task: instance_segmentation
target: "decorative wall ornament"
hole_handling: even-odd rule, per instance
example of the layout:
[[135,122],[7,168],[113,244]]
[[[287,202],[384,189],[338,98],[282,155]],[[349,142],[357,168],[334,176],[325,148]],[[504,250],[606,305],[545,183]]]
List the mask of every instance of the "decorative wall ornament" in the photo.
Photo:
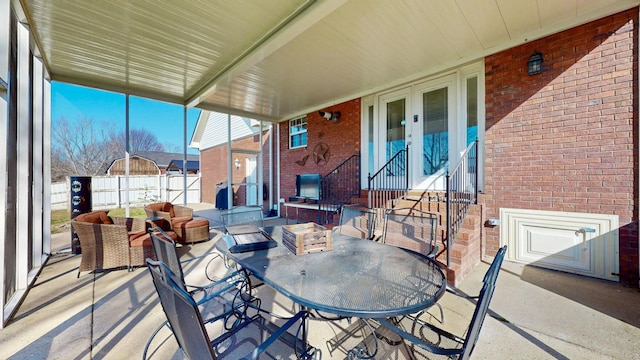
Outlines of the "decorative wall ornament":
[[315,146],[313,151],[314,159],[315,163],[318,165],[323,165],[327,163],[330,157],[330,152],[328,144],[324,143],[325,142],[320,142]]
[[309,154],[307,154],[301,159],[294,162],[300,166],[304,166],[305,165],[308,158],[309,158]]

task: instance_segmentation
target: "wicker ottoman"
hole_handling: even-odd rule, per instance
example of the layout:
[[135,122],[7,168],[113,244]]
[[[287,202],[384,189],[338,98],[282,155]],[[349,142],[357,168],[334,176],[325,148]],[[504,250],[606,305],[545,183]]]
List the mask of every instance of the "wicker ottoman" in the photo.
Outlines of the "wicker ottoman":
[[209,225],[209,220],[202,218],[193,218],[191,220],[177,224],[174,224],[173,230],[177,233],[178,237],[178,242],[183,243],[192,243],[197,242],[206,241],[210,239]]

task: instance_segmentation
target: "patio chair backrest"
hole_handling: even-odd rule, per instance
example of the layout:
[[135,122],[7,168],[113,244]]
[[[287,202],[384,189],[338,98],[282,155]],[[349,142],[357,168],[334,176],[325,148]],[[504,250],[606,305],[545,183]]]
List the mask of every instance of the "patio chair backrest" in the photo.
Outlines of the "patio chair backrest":
[[367,239],[372,239],[375,229],[377,214],[374,210],[368,208],[361,205],[346,205],[341,208],[339,224],[336,228],[336,232],[339,233]]
[[172,331],[180,347],[184,352],[187,358],[192,359],[217,359],[213,350],[210,344],[210,340],[205,328],[201,315],[196,304],[190,295],[172,280],[169,269],[163,263],[147,259],[147,265],[151,275],[164,312],[167,318]]
[[472,319],[470,323],[464,343],[464,350],[459,359],[468,359],[470,356],[477,342],[479,334],[485,318],[488,312],[490,303],[495,289],[497,277],[506,252],[507,247],[506,245],[499,249],[492,263],[486,273],[484,279],[484,283],[479,295]]
[[221,217],[223,224],[225,228],[229,226],[244,224],[252,224],[257,226],[261,228],[264,227],[264,221],[262,208],[259,206],[239,206],[224,210],[221,213]]
[[436,238],[437,224],[438,214],[409,208],[400,208],[398,209],[390,209],[385,214],[385,218],[382,237],[382,242],[391,245],[415,251],[428,256],[433,256],[437,253]]
[[175,243],[171,237],[158,227],[154,227],[148,230],[151,237],[152,245],[157,260],[161,262],[171,270],[172,276],[174,281],[179,284],[184,291],[187,291],[184,274]]

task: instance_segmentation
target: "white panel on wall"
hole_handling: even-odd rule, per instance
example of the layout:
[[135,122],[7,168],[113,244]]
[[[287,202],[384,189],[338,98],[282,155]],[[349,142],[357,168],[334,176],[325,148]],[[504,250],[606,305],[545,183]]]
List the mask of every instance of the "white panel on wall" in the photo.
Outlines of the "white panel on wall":
[[619,238],[618,234],[619,220],[617,215],[562,212],[501,208],[500,213],[500,242],[509,246],[507,259],[516,262],[569,272],[587,276],[611,280],[619,281]]

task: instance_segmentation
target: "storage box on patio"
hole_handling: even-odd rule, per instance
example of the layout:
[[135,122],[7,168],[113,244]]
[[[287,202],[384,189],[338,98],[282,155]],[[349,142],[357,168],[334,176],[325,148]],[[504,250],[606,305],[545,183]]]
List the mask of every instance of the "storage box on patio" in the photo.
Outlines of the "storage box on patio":
[[330,250],[332,249],[332,232],[324,227],[314,223],[303,223],[305,224],[283,225],[283,244],[291,251],[295,254],[299,255]]

